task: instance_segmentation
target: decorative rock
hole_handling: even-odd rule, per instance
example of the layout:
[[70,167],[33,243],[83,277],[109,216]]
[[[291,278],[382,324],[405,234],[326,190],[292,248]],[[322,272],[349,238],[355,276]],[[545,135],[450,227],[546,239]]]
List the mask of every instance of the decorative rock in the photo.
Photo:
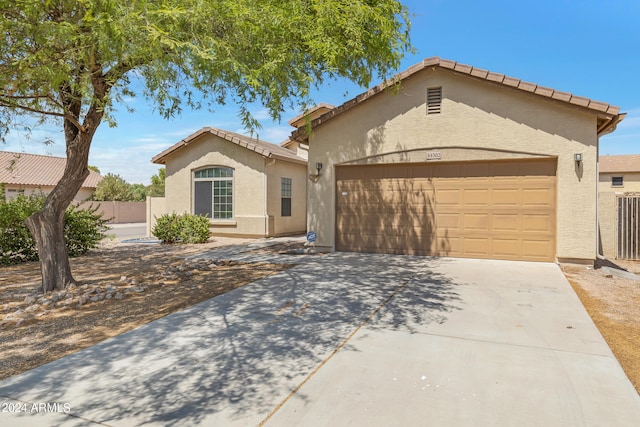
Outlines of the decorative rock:
[[78,301],[78,305],[83,305],[87,303],[87,299],[84,295],[80,297]]
[[95,296],[91,298],[90,299],[91,302],[96,302],[101,300],[100,296],[98,295]]
[[113,296],[111,292],[108,292],[105,296],[106,299],[111,299]]
[[40,307],[39,305],[35,304],[36,305],[32,305],[26,308],[25,311],[27,313],[31,313],[37,311]]
[[120,300],[124,298],[124,295],[119,292],[116,293],[114,298],[118,300]]
[[125,282],[127,280],[127,276],[121,276],[120,281],[121,282]]
[[33,304],[36,300],[37,299],[33,296],[27,296],[24,301],[27,304]]

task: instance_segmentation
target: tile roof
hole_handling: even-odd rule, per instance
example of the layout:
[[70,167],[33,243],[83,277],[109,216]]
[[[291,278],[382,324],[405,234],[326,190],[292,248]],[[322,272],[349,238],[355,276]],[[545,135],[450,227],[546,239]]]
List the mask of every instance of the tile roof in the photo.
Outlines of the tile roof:
[[[0,151],[0,183],[20,185],[39,186],[55,186],[62,177],[66,163],[66,158],[4,151]],[[90,171],[89,175],[83,184],[83,188],[95,188],[102,177],[98,172]]]
[[318,117],[326,112],[335,108],[335,106],[327,103],[320,103],[307,110],[309,111],[304,112],[289,120],[288,123],[292,126],[297,128],[304,124],[304,119],[308,116],[314,119]]
[[298,156],[292,151],[274,144],[256,139],[243,135],[211,127],[205,127],[175,144],[152,158],[152,162],[158,164],[165,164],[167,156],[184,147],[201,136],[208,134],[217,136],[225,140],[255,152],[266,158],[275,158],[296,163],[307,164],[306,160]]
[[[557,91],[551,88],[541,86],[512,77],[478,68],[438,57],[430,57],[400,73],[387,81],[375,86],[317,118],[312,120],[311,127],[316,127],[376,95],[383,92],[387,88],[424,70],[438,68],[474,78],[498,84],[550,99],[563,102],[596,114],[598,118],[598,134],[604,133],[608,130],[614,128],[624,118],[625,114],[619,114],[619,107],[582,97],[566,92]],[[291,139],[307,140],[305,129],[297,129],[291,133]]]
[[640,154],[633,155],[622,155],[600,156],[599,161],[599,173],[624,172],[633,172],[640,173]]

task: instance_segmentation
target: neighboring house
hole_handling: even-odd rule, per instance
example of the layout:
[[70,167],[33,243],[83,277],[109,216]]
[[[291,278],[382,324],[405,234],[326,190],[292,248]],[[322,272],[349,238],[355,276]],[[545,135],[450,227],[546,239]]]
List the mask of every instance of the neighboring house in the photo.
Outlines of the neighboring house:
[[153,163],[166,165],[164,212],[201,214],[211,218],[211,230],[214,235],[256,236],[275,236],[300,233],[304,233],[306,229],[306,160],[296,155],[294,151],[279,146],[242,135],[210,127],[205,127],[152,158]]
[[311,121],[311,137],[303,127],[293,132],[291,139],[309,145],[308,174],[318,176],[308,183],[308,228],[317,233],[317,246],[329,250],[373,252],[516,260],[593,262],[597,254],[596,186],[599,136],[611,132],[624,117],[617,107],[440,58],[429,58],[403,72],[390,82],[388,90],[383,83]]
[[609,259],[640,259],[640,154],[629,155],[599,156],[599,210],[600,254]]
[[[7,200],[14,198],[19,194],[29,194],[41,192],[48,194],[62,177],[66,163],[66,158],[4,151],[0,151],[0,182],[5,188],[5,196]],[[80,201],[91,198],[99,182],[103,178],[97,172],[91,171],[89,175],[73,200]]]
[[608,192],[624,193],[635,192],[640,193],[640,154],[634,155],[624,155],[600,156],[599,169],[599,192]]

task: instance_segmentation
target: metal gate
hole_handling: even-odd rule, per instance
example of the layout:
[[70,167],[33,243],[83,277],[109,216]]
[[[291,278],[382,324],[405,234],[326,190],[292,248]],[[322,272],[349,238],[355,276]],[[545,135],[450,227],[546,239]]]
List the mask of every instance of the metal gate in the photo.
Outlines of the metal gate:
[[640,259],[640,195],[636,194],[617,196],[617,241],[618,259],[628,259],[633,260]]

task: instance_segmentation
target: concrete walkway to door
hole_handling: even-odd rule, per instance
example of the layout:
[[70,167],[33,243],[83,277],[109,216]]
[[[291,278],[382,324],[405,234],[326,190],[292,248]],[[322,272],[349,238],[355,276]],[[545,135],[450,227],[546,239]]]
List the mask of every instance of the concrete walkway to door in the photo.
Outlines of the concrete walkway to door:
[[551,264],[341,253],[318,256],[260,255],[225,251],[202,255],[249,261],[299,262],[297,267],[256,282],[0,383],[0,401],[11,403],[69,403],[69,413],[0,413],[0,425],[122,426],[143,425],[271,425],[275,426],[418,425],[476,426],[491,425],[633,426],[640,417],[640,399],[558,268]]

